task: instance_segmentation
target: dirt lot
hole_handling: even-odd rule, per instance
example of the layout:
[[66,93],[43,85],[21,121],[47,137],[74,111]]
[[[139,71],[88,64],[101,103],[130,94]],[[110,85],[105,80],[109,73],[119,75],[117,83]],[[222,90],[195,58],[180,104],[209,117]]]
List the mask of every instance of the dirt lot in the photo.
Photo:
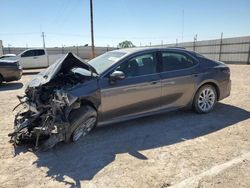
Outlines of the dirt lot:
[[0,91],[0,187],[109,187],[157,187],[161,188],[170,186],[177,187],[250,187],[250,70],[250,66],[244,65],[231,65],[232,77],[232,92],[230,97],[220,102],[214,112],[206,115],[198,115],[190,111],[181,111],[149,117],[95,129],[92,133],[75,144],[60,144],[50,152],[40,153],[29,152],[23,146],[15,151],[8,140],[7,134],[11,131],[13,118],[12,109],[18,102],[15,96],[22,93],[22,86],[30,79],[31,75],[24,75],[21,81],[2,85]]

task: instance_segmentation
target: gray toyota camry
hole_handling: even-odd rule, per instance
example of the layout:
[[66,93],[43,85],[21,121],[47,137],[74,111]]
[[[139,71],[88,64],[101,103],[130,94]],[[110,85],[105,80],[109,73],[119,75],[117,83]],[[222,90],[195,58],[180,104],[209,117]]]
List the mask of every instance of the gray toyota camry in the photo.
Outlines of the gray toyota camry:
[[107,124],[174,110],[185,108],[192,108],[198,113],[209,113],[214,109],[217,101],[221,100],[230,95],[231,84],[230,77],[230,70],[228,66],[221,62],[211,60],[197,53],[178,48],[131,48],[112,51],[93,59],[87,63],[83,62],[80,58],[70,53],[33,78],[27,86],[24,96],[19,96],[20,104],[17,108],[22,107],[17,113],[14,126],[14,132],[10,133],[11,141],[15,144],[21,144],[32,140],[37,148],[41,146],[46,149],[53,147],[57,143],[63,141],[76,141],[82,136],[86,135],[97,125]]

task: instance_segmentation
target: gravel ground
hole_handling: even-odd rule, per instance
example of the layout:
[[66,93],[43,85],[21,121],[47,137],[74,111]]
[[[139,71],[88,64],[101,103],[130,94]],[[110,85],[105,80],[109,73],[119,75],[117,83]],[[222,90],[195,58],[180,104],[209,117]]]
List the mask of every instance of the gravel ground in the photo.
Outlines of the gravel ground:
[[51,151],[42,153],[29,151],[24,147],[20,147],[14,150],[13,146],[9,143],[7,135],[12,129],[13,114],[12,109],[18,102],[15,96],[23,93],[22,86],[33,76],[29,74],[24,75],[21,81],[1,85],[0,91],[0,187],[102,187],[172,187],[250,187],[250,78],[250,66],[244,65],[231,65],[232,83],[232,91],[230,97],[220,102],[212,113],[205,115],[199,115],[189,111],[181,111],[148,117],[95,129],[91,134],[74,144],[59,144]]

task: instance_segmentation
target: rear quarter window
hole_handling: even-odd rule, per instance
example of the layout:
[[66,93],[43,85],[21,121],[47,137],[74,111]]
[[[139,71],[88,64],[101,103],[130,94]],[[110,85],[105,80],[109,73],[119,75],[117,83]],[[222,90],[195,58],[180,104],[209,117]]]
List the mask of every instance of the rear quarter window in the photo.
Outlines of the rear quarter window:
[[167,71],[181,70],[183,69],[190,68],[196,65],[197,63],[195,60],[188,55],[184,53],[179,52],[175,52],[167,51],[166,52],[162,52],[162,68],[164,72]]
[[45,55],[45,51],[43,50],[36,50],[35,55],[36,53],[36,57],[37,56]]

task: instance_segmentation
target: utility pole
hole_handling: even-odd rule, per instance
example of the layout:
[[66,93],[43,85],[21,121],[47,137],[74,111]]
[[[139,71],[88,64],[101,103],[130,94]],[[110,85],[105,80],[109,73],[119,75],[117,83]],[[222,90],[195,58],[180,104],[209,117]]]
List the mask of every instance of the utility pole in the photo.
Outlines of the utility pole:
[[11,48],[10,50],[11,45],[9,43],[8,45],[8,52],[10,55],[11,52]]
[[94,39],[94,35],[93,20],[93,4],[92,0],[90,0],[90,14],[91,28],[91,38],[92,52],[92,58],[96,57],[95,56],[95,52]]
[[42,32],[42,36],[41,34],[43,41],[43,47],[45,50],[45,36],[44,32]]
[[184,34],[184,23],[185,19],[184,21],[185,15],[184,8],[182,11],[182,34],[181,32],[182,36],[181,35],[182,39],[182,43],[183,42]]
[[193,51],[195,51],[196,44],[198,35],[196,34],[194,38],[193,47]]

